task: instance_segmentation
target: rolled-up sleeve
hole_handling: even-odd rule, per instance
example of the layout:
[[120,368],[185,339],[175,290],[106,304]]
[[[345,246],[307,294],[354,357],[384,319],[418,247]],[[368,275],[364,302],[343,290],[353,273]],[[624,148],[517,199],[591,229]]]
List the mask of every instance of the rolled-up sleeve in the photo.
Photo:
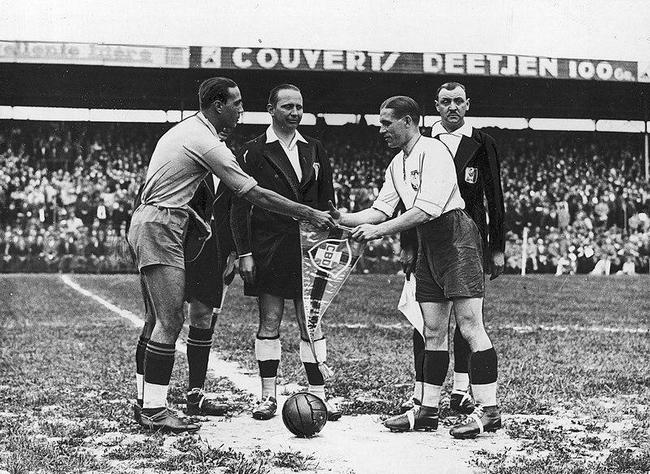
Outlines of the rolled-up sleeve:
[[400,201],[400,197],[394,185],[394,181],[392,173],[393,165],[392,161],[388,168],[386,169],[384,183],[378,195],[377,199],[373,203],[372,207],[391,217]]
[[220,145],[208,150],[202,157],[209,169],[230,189],[234,192],[237,197],[241,197],[257,185],[257,181],[252,177],[243,171],[230,150],[224,145]]

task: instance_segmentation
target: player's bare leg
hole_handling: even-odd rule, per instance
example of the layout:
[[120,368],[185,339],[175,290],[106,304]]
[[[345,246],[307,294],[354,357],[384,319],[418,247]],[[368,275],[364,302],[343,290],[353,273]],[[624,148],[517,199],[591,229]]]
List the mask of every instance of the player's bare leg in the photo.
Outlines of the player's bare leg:
[[475,399],[476,407],[464,422],[452,427],[450,434],[457,438],[473,438],[485,431],[495,431],[501,427],[501,418],[496,396],[497,388],[497,356],[492,344],[484,328],[482,312],[483,298],[459,298],[454,301],[457,323],[463,336],[467,341],[472,351],[469,366],[469,372],[472,392]]
[[203,303],[194,297],[190,302],[188,308],[188,314],[190,322],[187,344],[187,356],[189,371],[186,411],[187,415],[200,415],[223,416],[229,408],[226,404],[219,403],[206,397],[203,391],[206,377],[214,329],[213,322],[213,308]]
[[176,341],[184,322],[183,307],[185,273],[183,269],[162,265],[153,265],[142,269],[151,303],[155,324],[145,353],[143,403],[140,424],[152,430],[179,432],[198,430],[199,426],[180,419],[177,415],[167,408],[167,393],[173,367]]
[[326,340],[322,332],[320,325],[315,329],[313,336],[313,341],[314,351],[312,352],[310,341],[304,314],[304,308],[302,299],[294,299],[294,305],[295,313],[300,331],[300,358],[305,370],[308,382],[308,392],[317,396],[326,403],[328,417],[328,421],[335,421],[341,418],[342,414],[342,410],[334,403],[328,402],[325,391],[325,381],[318,363],[325,363],[327,359],[327,349]]
[[421,398],[421,405],[417,405],[405,413],[391,418],[385,421],[384,425],[393,431],[425,430],[430,431],[437,429],[440,396],[442,387],[447,373],[449,363],[448,342],[448,327],[452,302],[446,301],[444,302],[430,302],[420,303],[424,319],[425,345],[423,357],[423,378]]
[[284,298],[267,294],[261,294],[258,298],[259,314],[259,325],[255,345],[255,355],[258,362],[262,388],[261,393],[261,402],[253,411],[253,417],[262,420],[267,420],[274,416],[277,409],[277,374],[281,356],[281,348],[279,331],[284,309]]

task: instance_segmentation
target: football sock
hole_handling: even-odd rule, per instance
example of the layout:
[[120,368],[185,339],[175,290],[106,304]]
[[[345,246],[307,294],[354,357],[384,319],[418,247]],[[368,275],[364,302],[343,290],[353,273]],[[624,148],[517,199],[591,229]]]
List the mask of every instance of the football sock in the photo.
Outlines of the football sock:
[[421,402],[422,398],[423,382],[423,376],[424,358],[425,346],[424,339],[415,328],[413,331],[413,352],[414,358],[415,380],[413,396],[412,398]]
[[424,372],[422,406],[438,408],[441,389],[447,374],[449,362],[449,355],[448,351],[428,351],[424,350]]
[[203,388],[205,381],[210,352],[212,343],[213,329],[211,328],[204,329],[195,327],[190,325],[187,341],[187,358],[189,369],[189,381],[188,392],[195,388]]
[[174,363],[175,345],[159,343],[150,340],[146,349],[144,365],[143,413],[148,415],[152,414],[167,406],[167,393],[173,367]]
[[496,396],[497,386],[497,354],[493,347],[489,349],[472,353],[470,360],[470,373],[472,393],[477,405],[486,406],[497,406],[497,400]]
[[317,396],[318,397],[322,400],[324,401],[326,400],[325,387],[324,385],[313,385],[309,384],[308,391],[310,393]]
[[281,356],[281,344],[279,335],[273,338],[263,338],[257,337],[255,343],[255,354],[258,364],[262,385],[262,398],[270,396],[277,398],[276,393],[276,382],[278,369]]
[[137,399],[137,403],[142,407],[144,384],[144,362],[146,349],[149,339],[140,334],[137,344],[135,356],[136,362],[136,377]]
[[318,362],[322,363],[326,361],[327,353],[326,344],[326,340],[324,338],[314,341],[314,351],[316,354],[316,358],[314,358],[309,342],[304,340],[300,340],[300,358],[303,363],[308,381],[310,386],[324,386],[324,378],[318,366]]
[[469,358],[471,354],[471,350],[469,344],[462,335],[458,326],[456,326],[453,339],[454,357],[454,381],[453,390],[458,391],[467,391],[469,388]]
[[452,392],[467,392],[470,387],[469,373],[459,373],[454,371],[453,378],[453,387]]
[[218,320],[219,315],[221,314],[222,309],[220,308],[214,308],[213,310],[211,322],[211,328],[213,331]]

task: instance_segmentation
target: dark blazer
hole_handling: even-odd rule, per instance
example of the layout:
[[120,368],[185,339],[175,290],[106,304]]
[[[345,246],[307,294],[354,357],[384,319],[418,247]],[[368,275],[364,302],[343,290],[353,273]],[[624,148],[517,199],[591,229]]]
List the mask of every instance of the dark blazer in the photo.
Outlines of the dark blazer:
[[[495,141],[490,135],[473,127],[472,137],[463,136],[454,157],[460,193],[465,203],[467,212],[477,225],[483,240],[484,251],[484,262],[486,270],[490,268],[491,253],[498,251],[504,252],[505,248],[504,203],[500,174],[500,167],[498,153]],[[415,233],[402,233],[402,245],[408,247],[417,246],[417,237]],[[487,222],[484,195],[488,205],[489,225]]]
[[190,218],[184,242],[185,262],[185,280],[186,284],[185,297],[188,302],[194,297],[208,306],[221,307],[223,294],[223,286],[231,283],[235,273],[226,274],[228,256],[234,249],[230,227],[229,211],[232,192],[221,182],[215,191],[212,174],[209,175],[202,181],[190,202],[190,207],[206,222],[211,224],[211,236],[208,240],[205,230],[194,218]]
[[[290,217],[276,214],[252,205],[245,199],[233,198],[231,209],[231,226],[236,247],[239,255],[253,253],[257,269],[258,291],[281,296],[279,286],[285,285],[288,291],[283,295],[287,298],[295,298],[296,284],[300,287],[300,252],[299,229],[297,221]],[[297,145],[303,178],[299,181],[279,141],[266,144],[266,132],[246,144],[238,157],[238,161],[245,172],[255,178],[260,186],[274,191],[287,198],[321,210],[328,210],[328,200],[334,200],[332,177],[332,168],[320,141],[305,136],[306,143],[299,141]],[[246,294],[254,295],[259,293],[256,289],[247,288]]]

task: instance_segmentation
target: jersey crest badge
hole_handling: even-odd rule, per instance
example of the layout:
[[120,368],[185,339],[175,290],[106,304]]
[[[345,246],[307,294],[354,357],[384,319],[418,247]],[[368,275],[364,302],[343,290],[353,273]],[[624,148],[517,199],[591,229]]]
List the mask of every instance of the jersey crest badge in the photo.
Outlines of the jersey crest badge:
[[410,172],[410,182],[411,186],[414,191],[418,191],[420,184],[420,175],[418,170],[414,170]]
[[467,167],[465,170],[465,181],[470,184],[474,184],[477,182],[478,174],[478,169],[473,167]]

